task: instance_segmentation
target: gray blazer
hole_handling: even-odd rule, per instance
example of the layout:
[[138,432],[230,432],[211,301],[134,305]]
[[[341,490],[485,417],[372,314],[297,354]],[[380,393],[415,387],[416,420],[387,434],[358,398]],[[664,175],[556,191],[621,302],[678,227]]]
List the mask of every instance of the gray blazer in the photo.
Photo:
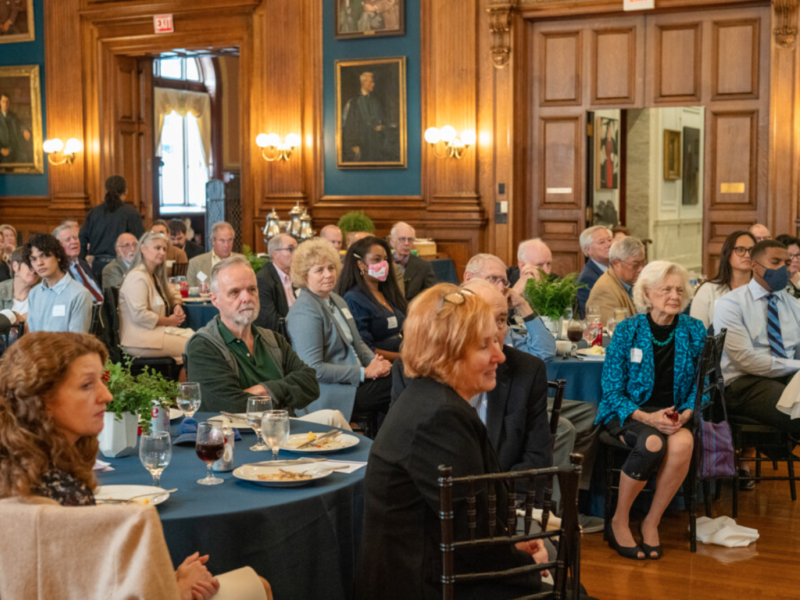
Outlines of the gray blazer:
[[103,268],[102,275],[102,284],[103,288],[110,287],[120,287],[130,269],[121,258],[117,257]]
[[321,298],[306,289],[301,291],[287,314],[286,323],[293,347],[300,359],[315,370],[320,389],[319,399],[311,403],[303,410],[297,410],[298,415],[324,409],[340,410],[349,421],[351,417],[357,388],[361,382],[361,368],[369,365],[375,355],[362,340],[345,301],[335,293],[331,293],[330,297],[333,304],[344,312],[353,340],[353,346],[348,345],[343,331]]

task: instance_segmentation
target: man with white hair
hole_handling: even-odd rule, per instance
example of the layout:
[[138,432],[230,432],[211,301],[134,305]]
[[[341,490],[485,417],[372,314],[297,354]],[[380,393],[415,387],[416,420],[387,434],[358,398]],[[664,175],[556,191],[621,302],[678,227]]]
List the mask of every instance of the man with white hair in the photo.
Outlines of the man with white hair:
[[117,257],[105,266],[102,272],[103,287],[119,287],[130,269],[138,244],[137,238],[132,233],[122,233],[117,239],[115,246]]
[[586,286],[578,290],[577,295],[581,319],[585,317],[585,308],[592,288],[597,281],[606,271],[609,265],[609,253],[612,242],[612,233],[604,226],[592,226],[582,232],[579,239],[581,248],[588,260],[579,276],[578,281]]
[[518,265],[507,270],[507,275],[510,283],[518,293],[522,294],[528,280],[532,278],[539,279],[541,270],[547,275],[552,274],[552,253],[546,243],[539,238],[529,239],[519,243],[517,255]]
[[268,252],[271,260],[261,268],[257,275],[260,306],[260,311],[255,322],[257,326],[277,332],[287,338],[285,319],[295,299],[295,291],[292,285],[290,274],[292,261],[297,242],[291,235],[285,233],[274,236],[268,243]]
[[325,226],[320,230],[319,237],[328,240],[338,252],[342,250],[343,241],[341,229],[336,225],[330,224]]
[[416,235],[413,227],[403,222],[398,222],[392,227],[390,235],[390,244],[393,250],[394,264],[403,271],[403,285],[401,289],[405,288],[405,297],[409,302],[420,293],[436,284],[436,277],[430,263],[420,258],[412,253]]
[[88,263],[80,257],[80,242],[78,229],[69,224],[59,226],[54,230],[52,235],[59,241],[67,256],[69,264],[68,271],[69,275],[76,281],[82,285],[91,295],[93,299],[93,303],[103,303],[103,295],[102,288],[91,267]]
[[235,231],[230,223],[222,221],[212,225],[211,234],[212,251],[194,257],[189,262],[187,274],[187,282],[190,287],[198,286],[202,280],[207,282],[214,265],[232,255],[241,255],[232,252],[235,235]]
[[606,272],[597,280],[590,293],[587,304],[597,306],[600,312],[601,323],[605,325],[608,320],[613,317],[615,308],[626,308],[630,317],[637,313],[632,298],[632,289],[639,275],[646,264],[644,244],[635,237],[628,236],[620,239],[612,244],[609,253],[609,259],[610,265]]
[[756,223],[749,228],[749,231],[754,237],[757,243],[765,240],[771,240],[772,236],[770,230],[766,226],[762,224]]
[[[276,409],[285,409],[294,417],[295,410],[304,408],[319,397],[319,387],[315,371],[301,360],[284,337],[277,333],[255,326],[254,322],[259,311],[259,294],[255,274],[244,256],[233,256],[216,264],[210,275],[210,300],[221,312],[190,339],[186,347],[188,375],[203,389],[201,410],[215,412],[225,411],[237,413],[246,412],[248,397],[270,395]],[[339,411],[316,411],[300,418],[348,429],[349,425]]]

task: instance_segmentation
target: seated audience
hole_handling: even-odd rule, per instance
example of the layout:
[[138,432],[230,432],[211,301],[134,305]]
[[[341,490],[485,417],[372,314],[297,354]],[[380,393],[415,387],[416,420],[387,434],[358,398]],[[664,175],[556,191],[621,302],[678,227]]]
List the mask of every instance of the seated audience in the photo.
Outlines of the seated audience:
[[420,293],[436,284],[436,278],[431,264],[427,261],[418,257],[412,253],[416,236],[414,228],[403,222],[398,222],[392,227],[390,235],[390,243],[393,250],[394,262],[402,272],[402,284],[400,288],[404,292],[406,300],[409,302]]
[[[0,367],[0,436],[4,441],[4,452],[0,453],[0,498],[36,499],[39,503],[56,503],[68,507],[90,507],[95,504],[93,490],[97,484],[93,469],[99,445],[97,438],[104,425],[105,406],[112,398],[103,380],[106,348],[93,336],[74,334],[33,333],[22,338],[7,351]],[[184,561],[175,573],[177,586],[172,595],[158,597],[211,599],[220,589],[220,582],[204,567],[209,558],[195,553]],[[270,586],[261,578],[250,598],[271,598]],[[122,578],[116,583],[120,587],[134,585],[146,588],[145,584],[129,582]],[[123,570],[126,557],[119,556],[119,568]],[[116,592],[121,596],[129,597],[119,587]],[[102,510],[94,508],[76,508],[72,510]],[[76,590],[65,590],[66,595],[73,595]]]
[[778,235],[775,240],[785,245],[789,255],[790,263],[788,267],[790,278],[786,290],[790,294],[795,298],[800,298],[800,240],[796,237],[785,234]]
[[598,278],[589,295],[586,305],[598,306],[601,322],[604,326],[614,315],[614,309],[623,308],[628,311],[628,316],[633,316],[636,311],[633,300],[633,287],[646,263],[644,245],[636,238],[628,236],[613,243],[609,251],[609,267],[603,275]]
[[[662,552],[658,529],[663,514],[686,477],[693,452],[693,439],[690,426],[695,399],[695,369],[705,344],[706,330],[701,322],[682,313],[692,297],[688,273],[682,266],[664,261],[657,261],[645,266],[633,289],[636,306],[641,312],[617,325],[605,359],[602,382],[603,395],[597,419],[611,435],[632,448],[621,468],[617,507],[609,528],[609,545],[623,557],[635,560],[660,559]],[[657,474],[657,483],[649,511],[640,526],[642,542],[637,544],[630,529],[629,520],[631,506],[650,478]]]
[[257,275],[260,308],[256,322],[257,327],[269,329],[287,338],[285,320],[290,308],[295,300],[295,291],[290,277],[293,254],[299,244],[291,235],[283,233],[275,236],[268,241],[268,252],[270,259],[259,271]]
[[101,303],[103,299],[102,287],[99,280],[96,277],[90,265],[84,259],[80,258],[80,243],[77,229],[68,224],[59,226],[53,231],[53,235],[61,244],[66,254],[68,261],[68,274],[88,291],[95,303]]
[[510,284],[519,294],[523,294],[527,281],[532,278],[538,279],[542,270],[547,275],[552,275],[552,254],[547,244],[539,238],[535,238],[519,243],[517,255],[518,262],[517,266],[507,269],[507,276]]
[[330,242],[337,251],[341,251],[343,243],[342,230],[336,225],[330,224],[323,227],[320,231],[320,237]]
[[794,435],[800,434],[800,421],[778,410],[776,405],[787,383],[800,368],[797,352],[800,347],[800,304],[785,289],[789,279],[788,266],[790,262],[786,248],[777,241],[766,240],[756,243],[751,252],[753,277],[748,284],[730,292],[718,301],[714,316],[714,327],[716,331],[728,329],[722,359],[722,371],[726,388],[726,401],[729,414],[745,416]]
[[184,251],[189,260],[203,253],[204,251],[203,247],[187,238],[187,227],[185,223],[179,219],[173,219],[168,222],[169,234],[169,238],[172,245],[176,248]]
[[[170,242],[168,225],[166,221],[162,220],[155,220],[151,226],[150,231],[163,235],[167,242],[167,246],[166,261],[175,264],[181,264],[188,263],[189,260],[184,250],[175,246]],[[168,272],[167,276],[171,276],[171,272]]]
[[22,260],[42,279],[41,283],[35,286],[28,295],[28,329],[32,332],[39,331],[88,333],[91,325],[92,307],[92,296],[86,288],[68,275],[69,261],[63,247],[54,236],[47,234],[34,234],[23,248]]
[[39,282],[39,276],[23,261],[23,246],[15,249],[11,255],[10,261],[12,268],[13,278],[0,283],[0,309],[13,311],[22,321],[26,320],[29,305],[28,298],[30,292]]
[[354,319],[361,338],[373,352],[391,361],[399,357],[400,345],[402,341],[402,331],[407,305],[406,300],[390,273],[392,263],[389,243],[375,237],[367,237],[352,244],[348,250],[336,289],[337,293],[344,298]]
[[770,230],[765,226],[761,224],[757,223],[749,227],[749,231],[754,237],[757,243],[758,242],[766,240],[771,240],[772,236]]
[[302,243],[294,253],[291,271],[293,285],[301,290],[287,316],[287,328],[294,348],[301,360],[314,369],[320,386],[320,398],[307,407],[306,412],[323,409],[338,409],[350,421],[354,412],[385,412],[389,406],[391,386],[390,370],[392,364],[379,355],[375,355],[363,341],[345,301],[333,291],[341,266],[339,255],[328,241],[317,238]]
[[[449,284],[439,284],[419,295],[410,306],[402,355],[405,376],[412,378],[388,414],[372,446],[364,482],[365,494],[364,534],[356,575],[356,599],[441,598],[441,529],[439,513],[438,467],[444,464],[452,467],[454,477],[503,471],[479,414],[481,398],[496,388],[498,366],[505,361],[500,334],[491,307],[479,297]],[[457,572],[511,569],[547,560],[547,552],[541,540],[478,549],[456,548],[453,559]],[[456,586],[456,596],[492,599],[516,597],[549,589],[535,572],[512,579],[494,582],[472,582]],[[454,529],[456,540],[468,540],[467,506],[458,488],[454,493]],[[506,535],[508,502],[506,486],[497,486],[497,535]],[[478,514],[487,515],[487,495],[478,494],[476,507]],[[487,523],[480,521],[479,537],[488,533]],[[477,399],[478,411],[470,404]]]
[[102,273],[102,282],[104,288],[111,287],[119,287],[130,270],[138,244],[137,240],[131,233],[123,233],[118,238],[115,247],[117,255],[113,261],[107,264]]
[[198,286],[201,280],[208,282],[208,278],[214,265],[235,253],[232,252],[235,236],[235,232],[233,228],[229,223],[223,221],[215,223],[212,227],[211,239],[212,251],[198,255],[189,261],[187,276],[188,285],[192,287]]
[[735,231],[728,236],[722,246],[717,276],[712,279],[703,283],[697,290],[691,303],[690,312],[691,316],[703,322],[705,328],[710,328],[713,323],[715,307],[720,298],[732,290],[747,285],[752,278],[752,265],[749,253],[756,243],[751,233],[744,231]]
[[596,282],[607,270],[609,266],[609,252],[613,242],[611,232],[604,226],[594,226],[586,229],[580,235],[579,241],[582,251],[588,259],[578,278],[578,282],[586,286],[577,290],[577,296],[581,319],[585,318],[586,306],[590,293]]
[[11,255],[17,247],[17,231],[13,226],[3,223],[0,227],[0,243],[2,243],[2,252],[0,252],[0,282],[8,280],[12,278],[11,259]]
[[128,355],[140,357],[171,357],[179,364],[183,363],[182,357],[187,342],[194,332],[190,329],[179,328],[185,319],[181,295],[169,285],[164,264],[168,242],[164,235],[151,231],[142,236],[133,259],[130,272],[126,276],[119,291],[120,345]]
[[626,237],[631,235],[630,231],[627,227],[620,225],[616,225],[611,227],[612,243],[623,237]]

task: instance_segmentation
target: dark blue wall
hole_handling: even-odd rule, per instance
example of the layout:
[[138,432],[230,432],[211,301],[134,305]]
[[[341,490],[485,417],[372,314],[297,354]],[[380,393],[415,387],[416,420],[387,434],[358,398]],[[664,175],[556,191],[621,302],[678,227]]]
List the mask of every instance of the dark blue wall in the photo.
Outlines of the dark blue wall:
[[[381,37],[339,40],[335,39],[335,0],[323,0],[323,61],[325,188],[325,195],[419,195],[421,188],[421,111],[420,88],[420,11],[419,0],[407,0],[405,17],[406,31],[404,36]],[[336,109],[335,84],[335,60],[340,59],[357,59],[391,57],[405,56],[407,69],[407,147],[408,167],[404,169],[387,169],[341,170],[337,169],[335,134]]]
[[[43,136],[42,140],[46,139],[45,99],[44,46],[44,35],[43,0],[34,0],[35,34],[35,41],[9,44],[0,44],[0,66],[17,66],[40,65],[40,80]],[[48,165],[46,155],[44,156],[45,173],[41,175],[6,175],[0,174],[0,196],[49,196],[47,169]]]

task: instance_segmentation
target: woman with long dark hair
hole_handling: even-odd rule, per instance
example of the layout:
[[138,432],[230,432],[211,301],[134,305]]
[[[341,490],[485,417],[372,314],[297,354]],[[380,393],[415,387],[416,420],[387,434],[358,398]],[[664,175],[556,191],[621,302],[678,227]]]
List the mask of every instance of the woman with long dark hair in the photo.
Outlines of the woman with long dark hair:
[[127,197],[127,184],[123,177],[115,175],[108,178],[105,183],[106,192],[104,202],[90,210],[80,230],[81,258],[85,258],[88,253],[95,257],[92,263],[92,269],[98,281],[102,281],[102,269],[116,258],[115,245],[118,237],[123,233],[132,233],[138,240],[145,232],[141,216],[133,205],[124,203]]
[[718,272],[716,277],[706,282],[699,287],[695,294],[690,311],[691,316],[702,321],[707,329],[713,323],[714,309],[717,300],[732,290],[747,284],[752,276],[750,252],[756,241],[751,233],[739,230],[730,234],[723,243]]
[[360,336],[372,351],[392,361],[399,357],[403,323],[407,309],[407,303],[404,295],[401,291],[393,274],[392,250],[387,242],[374,236],[369,236],[356,242],[349,247],[336,291],[346,301],[356,323]]

